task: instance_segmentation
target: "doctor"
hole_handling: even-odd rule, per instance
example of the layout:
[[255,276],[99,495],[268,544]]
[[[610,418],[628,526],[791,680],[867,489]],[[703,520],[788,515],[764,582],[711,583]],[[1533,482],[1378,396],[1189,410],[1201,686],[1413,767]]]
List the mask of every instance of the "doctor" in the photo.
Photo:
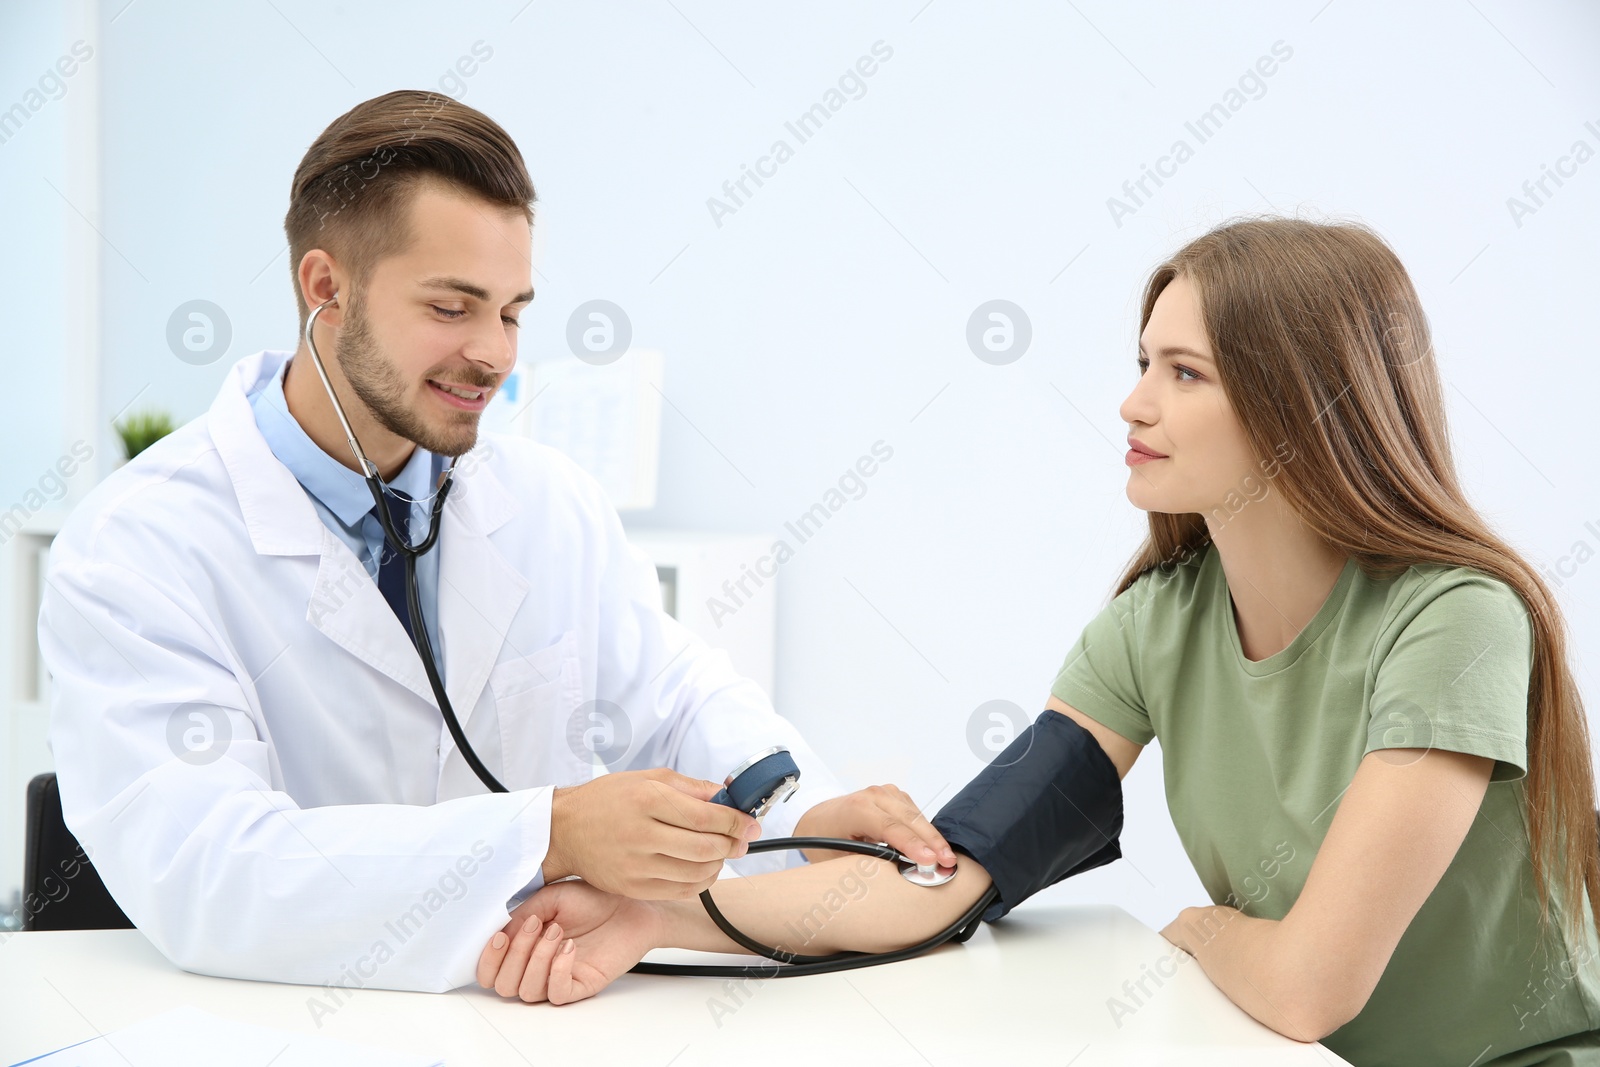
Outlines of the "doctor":
[[743,874],[807,862],[797,853],[740,857],[760,828],[749,816],[707,802],[727,772],[757,750],[787,744],[805,773],[797,794],[766,817],[766,832],[881,839],[912,855],[954,862],[948,847],[901,791],[884,785],[847,795],[757,686],[661,610],[654,568],[632,550],[600,486],[561,454],[523,438],[478,434],[478,416],[516,362],[519,319],[529,303],[532,184],[511,137],[482,113],[436,94],[401,91],[365,102],[331,123],[295,172],[286,226],[302,328],[314,307],[316,344],[357,439],[389,488],[385,504],[414,545],[427,534],[431,495],[447,462],[456,463],[436,545],[418,561],[422,616],[468,745],[509,792],[489,792],[451,740],[411,636],[401,557],[387,548],[374,504],[308,350],[258,352],[233,366],[209,410],[107,478],[74,510],[53,546],[39,625],[42,653],[55,682],[50,737],[66,820],[125,913],[173,963],[196,973],[327,986],[307,1007],[320,1019],[353,987],[443,991],[471,983],[478,956],[523,898],[547,882],[575,875],[605,890],[644,899],[686,899],[713,883],[727,859]]

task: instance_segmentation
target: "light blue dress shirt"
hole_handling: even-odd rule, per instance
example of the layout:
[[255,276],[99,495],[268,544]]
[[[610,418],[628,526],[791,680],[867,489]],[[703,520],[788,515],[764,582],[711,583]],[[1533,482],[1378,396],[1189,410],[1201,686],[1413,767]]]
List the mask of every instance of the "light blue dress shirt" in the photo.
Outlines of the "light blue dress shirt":
[[[257,424],[272,453],[290,470],[305,490],[321,521],[352,550],[375,584],[385,541],[382,525],[373,512],[374,504],[368,486],[360,475],[325,452],[306,433],[287,407],[283,383],[290,360],[249,398]],[[410,543],[418,543],[426,534],[433,488],[446,459],[417,446],[400,473],[387,484],[413,498]],[[438,543],[417,561],[417,576],[423,615],[443,679],[444,650],[437,624],[437,596],[440,548]]]

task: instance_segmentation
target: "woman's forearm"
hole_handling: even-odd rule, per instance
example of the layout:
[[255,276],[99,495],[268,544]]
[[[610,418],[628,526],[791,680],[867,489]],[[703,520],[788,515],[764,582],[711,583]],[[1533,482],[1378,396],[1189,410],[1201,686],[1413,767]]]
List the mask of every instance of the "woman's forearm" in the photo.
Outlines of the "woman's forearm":
[[1184,910],[1187,948],[1214,984],[1238,1006],[1265,1025],[1293,1039],[1307,1042],[1318,1040],[1329,1031],[1304,1016],[1305,1001],[1293,992],[1305,984],[1295,981],[1296,970],[1288,964],[1288,953],[1282,939],[1284,928],[1280,921],[1251,917],[1230,906],[1208,906]]
[[[823,955],[839,951],[886,952],[918,943],[948,927],[977,901],[991,883],[987,872],[971,858],[961,855],[955,877],[939,887],[922,887],[907,882],[891,862],[866,856],[848,856],[776,872],[719,881],[711,890],[716,905],[733,926],[755,940],[785,951],[806,955]],[[663,917],[661,945],[708,951],[745,953],[715,926],[697,897],[686,900],[659,902]]]

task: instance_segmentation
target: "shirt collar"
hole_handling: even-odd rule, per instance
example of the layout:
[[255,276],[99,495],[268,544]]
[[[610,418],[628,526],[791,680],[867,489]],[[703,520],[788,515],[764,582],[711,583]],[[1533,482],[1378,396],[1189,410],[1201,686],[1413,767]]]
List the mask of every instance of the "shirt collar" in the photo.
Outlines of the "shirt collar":
[[[249,397],[260,432],[274,455],[290,470],[302,487],[330,510],[346,528],[355,529],[374,505],[364,478],[323,450],[308,435],[288,409],[283,384],[290,359]],[[442,465],[442,458],[417,445],[402,470],[386,484],[417,501],[427,501]]]

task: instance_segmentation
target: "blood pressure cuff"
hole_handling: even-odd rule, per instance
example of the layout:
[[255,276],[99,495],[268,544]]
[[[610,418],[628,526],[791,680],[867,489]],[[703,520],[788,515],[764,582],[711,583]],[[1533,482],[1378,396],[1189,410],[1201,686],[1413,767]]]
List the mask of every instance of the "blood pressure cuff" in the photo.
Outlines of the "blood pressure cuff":
[[986,922],[994,921],[1034,893],[1075,874],[1101,866],[1121,857],[1119,838],[1123,823],[1123,796],[1118,771],[1095,737],[1070,717],[1047,709],[930,820],[954,850],[970,856],[990,873],[999,898],[981,917]]

